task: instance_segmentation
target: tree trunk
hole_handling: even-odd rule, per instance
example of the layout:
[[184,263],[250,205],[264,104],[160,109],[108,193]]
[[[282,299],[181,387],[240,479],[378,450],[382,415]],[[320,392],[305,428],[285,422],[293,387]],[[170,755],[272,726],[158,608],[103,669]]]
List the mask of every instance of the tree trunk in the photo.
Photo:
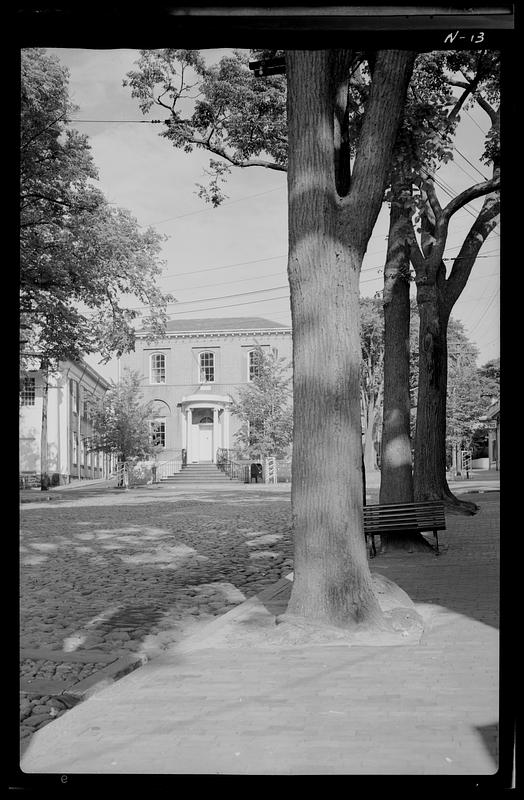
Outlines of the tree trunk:
[[[415,441],[414,483],[416,500],[442,499],[450,511],[472,515],[479,509],[476,504],[460,500],[451,493],[446,478],[447,327],[451,312],[466,284],[480,249],[491,231],[496,227],[500,209],[499,188],[499,169],[495,166],[493,180],[469,188],[451,200],[444,210],[440,208],[431,183],[426,184],[428,201],[422,221],[421,251],[415,243],[414,231],[412,237],[411,259],[416,271],[417,294],[420,322],[419,349],[419,387]],[[450,275],[446,280],[442,257],[447,239],[450,217],[473,198],[485,195],[482,208],[469,231],[454,262]]]
[[373,401],[368,404],[366,418],[366,426],[364,442],[364,462],[366,471],[370,473],[376,470],[376,452],[374,446],[374,442],[373,435],[375,427],[376,415],[376,409]]
[[[411,211],[401,202],[406,185],[400,169],[394,175],[392,183],[393,196],[390,214],[390,223],[383,299],[384,315],[384,388],[381,463],[380,504],[411,503],[414,499],[410,426],[410,319],[409,246],[406,241]],[[397,535],[393,534],[381,536],[381,554],[391,551],[404,550],[428,550],[430,545],[420,533]]]
[[447,384],[447,334],[448,316],[441,311],[442,304],[438,299],[438,290],[435,283],[429,285],[422,283],[417,286],[417,298],[420,322],[419,343],[419,383],[415,443],[414,469],[415,497],[416,501],[443,500],[448,508],[463,513],[475,513],[477,506],[473,503],[458,500],[449,489],[446,477],[446,406]]
[[355,169],[356,197],[351,195],[347,172],[341,169],[339,144],[334,124],[336,102],[347,94],[348,58],[346,51],[287,51],[289,152],[289,271],[293,333],[294,433],[292,473],[292,507],[295,547],[293,587],[287,614],[347,628],[359,623],[384,625],[384,619],[374,592],[368,564],[363,527],[362,496],[362,447],[360,409],[360,338],[359,275],[363,256],[380,208],[391,151],[410,74],[409,54],[377,58],[368,110],[370,116],[364,122]]
[[384,400],[381,465],[380,504],[413,502],[413,486],[410,429],[410,357],[409,346],[410,312],[409,283],[405,278],[399,275],[392,290],[391,299],[384,307]]
[[44,491],[48,490],[50,483],[48,468],[48,400],[49,378],[49,371],[47,366],[42,368],[43,381],[42,394],[41,432],[40,453],[40,475],[41,490]]

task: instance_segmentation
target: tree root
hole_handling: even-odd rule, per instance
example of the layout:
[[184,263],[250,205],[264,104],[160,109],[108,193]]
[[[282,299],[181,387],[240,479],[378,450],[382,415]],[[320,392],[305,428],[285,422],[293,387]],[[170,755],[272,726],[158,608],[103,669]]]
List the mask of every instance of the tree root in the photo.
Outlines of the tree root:
[[479,506],[471,501],[459,500],[457,497],[450,493],[449,495],[445,495],[442,499],[444,503],[446,513],[456,514],[460,515],[469,516],[475,515],[479,510]]
[[427,541],[425,537],[418,533],[402,536],[381,536],[381,545],[377,555],[386,555],[389,553],[393,554],[406,551],[410,553],[430,552],[435,553],[436,549],[431,543]]

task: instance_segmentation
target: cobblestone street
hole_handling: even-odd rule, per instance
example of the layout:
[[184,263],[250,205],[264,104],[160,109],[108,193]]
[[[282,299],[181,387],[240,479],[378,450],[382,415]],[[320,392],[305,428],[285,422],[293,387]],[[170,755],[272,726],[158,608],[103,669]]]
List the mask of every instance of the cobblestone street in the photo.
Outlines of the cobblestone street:
[[202,488],[182,491],[166,487],[145,487],[127,492],[112,489],[53,493],[52,502],[39,502],[39,496],[21,506],[20,642],[21,652],[21,738],[24,749],[32,733],[60,715],[82,697],[82,686],[91,684],[109,668],[120,668],[120,675],[153,658],[195,626],[225,612],[290,572],[292,565],[289,490],[281,486],[257,488],[253,485],[210,492]]

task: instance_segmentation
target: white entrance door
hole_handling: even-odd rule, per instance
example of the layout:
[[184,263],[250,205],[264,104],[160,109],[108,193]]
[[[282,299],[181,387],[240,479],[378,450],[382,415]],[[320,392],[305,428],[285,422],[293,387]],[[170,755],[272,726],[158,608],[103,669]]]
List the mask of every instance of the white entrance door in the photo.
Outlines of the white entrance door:
[[213,425],[207,424],[200,424],[199,429],[199,461],[212,461],[213,451]]

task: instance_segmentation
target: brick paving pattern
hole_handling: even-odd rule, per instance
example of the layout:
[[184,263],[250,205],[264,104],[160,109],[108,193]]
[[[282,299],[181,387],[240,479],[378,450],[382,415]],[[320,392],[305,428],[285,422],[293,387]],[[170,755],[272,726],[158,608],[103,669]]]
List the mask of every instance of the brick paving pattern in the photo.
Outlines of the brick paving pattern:
[[21,739],[25,748],[31,735],[75,703],[75,691],[67,691],[122,657],[136,654],[151,660],[195,625],[221,615],[292,569],[292,549],[288,492],[267,492],[253,491],[224,490],[217,496],[204,489],[188,493],[166,489],[83,491],[52,495],[52,502],[42,503],[37,493],[34,502],[21,505],[20,608]]

